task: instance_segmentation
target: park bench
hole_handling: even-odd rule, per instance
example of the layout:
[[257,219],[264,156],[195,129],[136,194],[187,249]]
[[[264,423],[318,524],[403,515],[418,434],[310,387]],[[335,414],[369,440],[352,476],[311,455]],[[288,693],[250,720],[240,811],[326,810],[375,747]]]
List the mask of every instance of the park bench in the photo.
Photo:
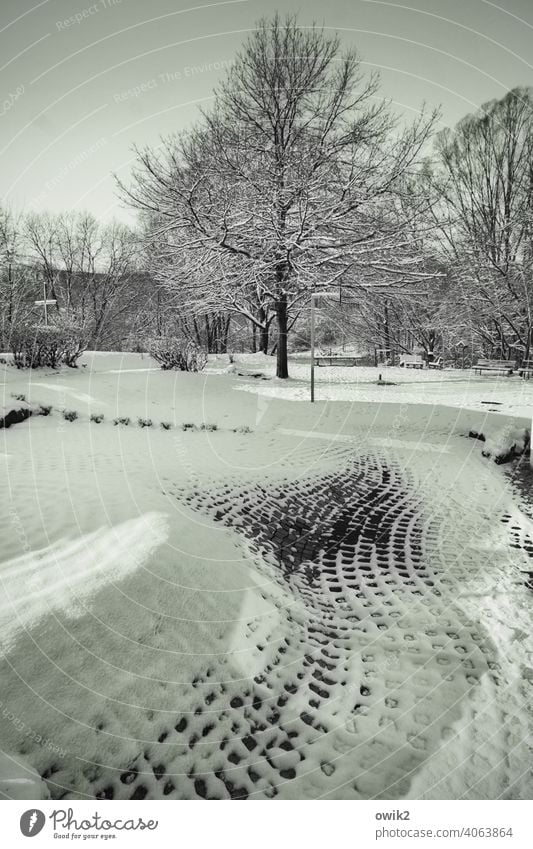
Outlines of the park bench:
[[502,372],[510,376],[516,367],[516,363],[506,360],[495,360],[480,358],[477,363],[473,368],[475,373],[479,372],[479,374],[487,372]]
[[439,356],[433,360],[428,362],[428,368],[432,369],[442,369],[443,367],[443,361],[442,357]]
[[411,368],[418,368],[422,369],[424,366],[424,362],[421,356],[417,354],[401,354],[399,363],[400,367]]
[[533,359],[528,359],[523,361],[520,367],[519,372],[522,377],[529,379],[533,374]]
[[314,357],[316,366],[356,366],[357,362],[357,358],[355,357],[332,355],[318,355]]

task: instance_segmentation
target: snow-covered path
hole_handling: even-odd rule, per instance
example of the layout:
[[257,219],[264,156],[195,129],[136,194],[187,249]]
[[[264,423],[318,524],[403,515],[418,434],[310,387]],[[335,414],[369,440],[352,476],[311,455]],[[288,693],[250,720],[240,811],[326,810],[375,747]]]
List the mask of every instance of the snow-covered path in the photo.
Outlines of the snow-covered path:
[[5,651],[11,644],[18,631],[30,628],[46,615],[62,611],[71,616],[79,616],[86,612],[86,602],[97,590],[111,582],[117,582],[143,565],[155,548],[163,543],[167,537],[165,517],[161,514],[150,513],[109,528],[104,527],[71,540],[58,540],[39,550],[30,552],[0,564],[0,647]]
[[[244,677],[254,683],[239,699],[242,704],[232,745],[236,769],[229,768],[245,794],[255,795],[266,780],[273,787],[282,778],[279,794],[288,797],[390,798],[407,796],[493,798],[529,792],[527,753],[522,749],[528,734],[528,681],[522,674],[531,658],[527,643],[528,597],[518,565],[527,566],[529,555],[524,546],[518,558],[509,547],[519,530],[529,545],[533,537],[533,524],[511,509],[491,468],[477,471],[481,492],[467,486],[471,462],[436,457],[433,463],[409,450],[372,451],[356,457],[344,448],[330,474],[212,493],[207,507],[211,515],[243,536],[259,575],[246,600],[246,619],[237,625],[233,646],[241,648],[235,657]],[[248,778],[244,764],[253,765],[258,777],[255,783]],[[206,793],[216,793],[216,782],[205,776]],[[197,510],[206,510],[205,500],[197,495],[193,500]],[[435,487],[433,474],[439,473],[439,491]]]
[[[96,375],[67,375],[71,392],[92,399],[77,421],[66,423],[56,411],[3,432],[0,489],[9,509],[0,515],[3,589],[0,601],[4,653],[1,658],[0,737],[1,747],[35,766],[55,798],[363,798],[372,797],[529,798],[532,790],[525,743],[530,725],[527,694],[533,666],[528,591],[525,578],[533,552],[533,528],[516,504],[500,470],[480,457],[480,444],[462,437],[479,415],[421,405],[332,403],[315,407],[232,390],[244,383],[227,375],[179,376],[150,373],[145,386],[139,374],[113,375],[106,370],[100,386]],[[89,423],[88,411],[108,409],[178,422],[216,421],[218,431],[126,427]],[[40,397],[36,380],[33,401],[53,401]],[[253,432],[233,430],[245,423]]]

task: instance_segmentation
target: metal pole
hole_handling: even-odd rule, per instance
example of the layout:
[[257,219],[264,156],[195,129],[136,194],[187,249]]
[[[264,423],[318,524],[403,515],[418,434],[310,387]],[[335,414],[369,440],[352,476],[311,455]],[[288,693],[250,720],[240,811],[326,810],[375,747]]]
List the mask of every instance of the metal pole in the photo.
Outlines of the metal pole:
[[315,399],[315,384],[314,379],[315,357],[315,295],[311,294],[311,332],[310,330],[311,337],[311,381],[310,385],[311,399],[310,398],[312,404]]
[[48,326],[47,302],[46,280],[46,279],[47,278],[43,277],[43,284],[44,306],[44,320],[45,326]]

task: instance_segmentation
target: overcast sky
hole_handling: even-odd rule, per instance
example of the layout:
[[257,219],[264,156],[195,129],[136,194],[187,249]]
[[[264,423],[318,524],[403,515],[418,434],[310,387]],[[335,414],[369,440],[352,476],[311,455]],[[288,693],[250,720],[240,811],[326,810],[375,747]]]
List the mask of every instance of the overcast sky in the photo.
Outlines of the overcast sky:
[[316,21],[340,32],[344,42],[357,46],[367,68],[381,71],[383,94],[408,114],[415,114],[424,100],[431,105],[442,104],[442,122],[450,125],[488,100],[501,97],[515,85],[533,85],[533,0],[415,0],[380,2],[373,0],[278,0],[275,4],[253,0],[204,3],[195,0],[81,0],[1,0],[0,198],[17,209],[89,209],[101,218],[130,218],[117,199],[112,172],[126,176],[132,163],[131,145],[157,144],[159,137],[188,126],[197,114],[197,104],[208,104],[214,87],[257,18],[276,10],[299,12],[302,25]]

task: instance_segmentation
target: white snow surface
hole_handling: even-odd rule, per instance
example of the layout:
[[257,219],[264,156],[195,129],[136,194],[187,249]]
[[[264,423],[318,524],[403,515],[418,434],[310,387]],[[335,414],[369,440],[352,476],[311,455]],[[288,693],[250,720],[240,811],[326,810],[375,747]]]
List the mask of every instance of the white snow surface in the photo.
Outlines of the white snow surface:
[[[201,376],[162,372],[138,354],[96,354],[85,357],[86,368],[29,374],[4,367],[4,406],[14,394],[24,394],[31,405],[52,404],[52,412],[1,432],[0,594],[1,677],[0,746],[13,761],[13,781],[25,770],[43,775],[52,798],[226,798],[239,792],[254,798],[532,798],[527,741],[531,726],[529,693],[533,676],[530,601],[524,575],[532,568],[533,528],[499,468],[481,457],[482,443],[465,438],[469,431],[521,433],[530,421],[533,382],[380,369],[384,379],[398,381],[397,388],[363,382],[364,369],[318,369],[317,405],[304,404],[308,365],[292,363],[289,383],[227,375],[228,358],[214,358]],[[312,542],[353,514],[353,534],[338,549]],[[272,358],[237,356],[236,369],[274,373]],[[299,570],[284,576],[281,560],[308,538]],[[260,542],[283,526],[299,528],[293,541]],[[216,423],[217,431],[184,431],[182,424]],[[78,411],[77,421],[64,421],[62,409]],[[112,424],[116,416],[131,416],[130,426]],[[151,418],[152,428],[137,427],[137,417]],[[105,414],[101,425],[90,421],[90,414]]]
[[155,549],[165,541],[167,535],[165,515],[149,513],[108,528],[104,527],[71,540],[60,539],[43,548],[0,563],[0,645],[4,650],[9,646],[18,630],[30,628],[46,615],[60,610],[71,616],[82,616],[86,611],[89,597],[99,588],[110,582],[119,581],[132,571],[141,567]]
[[[477,411],[492,411],[531,419],[533,412],[533,381],[523,379],[517,375],[506,377],[486,375],[476,375],[473,371],[456,369],[432,370],[407,369],[399,367],[315,367],[316,401],[340,401],[358,403],[370,402],[374,403],[421,404],[435,406],[441,405]],[[250,370],[256,366],[273,379],[242,385],[240,389],[283,400],[309,401],[310,365],[294,360],[289,362],[290,381],[275,380],[275,362],[272,357],[249,357],[241,355],[244,366]],[[378,384],[380,375],[383,385]]]

